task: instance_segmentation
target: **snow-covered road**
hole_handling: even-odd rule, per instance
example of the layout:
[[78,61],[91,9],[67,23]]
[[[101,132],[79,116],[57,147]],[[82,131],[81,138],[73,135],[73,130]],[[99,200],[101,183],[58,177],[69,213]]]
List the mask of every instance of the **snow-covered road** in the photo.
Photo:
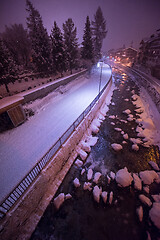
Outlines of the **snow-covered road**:
[[[37,100],[29,106],[36,110],[36,114],[22,125],[14,129],[8,131],[0,135],[0,203],[4,199],[23,178],[49,149],[60,137],[77,118],[85,109],[88,106],[98,93],[100,76],[100,68],[94,68],[90,75],[83,76],[63,87],[61,87],[41,100]],[[111,77],[111,70],[106,66],[103,67],[102,75],[101,90]]]

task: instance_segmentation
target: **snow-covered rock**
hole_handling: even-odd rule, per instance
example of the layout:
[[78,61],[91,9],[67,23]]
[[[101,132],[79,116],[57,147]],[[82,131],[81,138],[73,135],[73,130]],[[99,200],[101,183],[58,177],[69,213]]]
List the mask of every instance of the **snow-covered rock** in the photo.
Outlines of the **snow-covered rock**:
[[142,206],[141,206],[137,208],[136,211],[140,222],[142,222],[143,218],[143,210]]
[[97,184],[102,174],[100,172],[96,172],[94,176],[93,182]]
[[105,191],[104,190],[101,194],[102,198],[105,204],[107,201],[107,197],[108,193]]
[[128,117],[127,120],[128,121],[130,122],[134,120],[134,118],[130,117]]
[[130,100],[126,98],[126,99],[123,100],[127,102]]
[[153,202],[153,206],[149,212],[149,215],[152,221],[157,228],[160,229],[160,203],[155,202],[154,204]]
[[114,128],[116,131],[121,132],[123,130],[120,128]]
[[68,193],[68,194],[65,195],[65,200],[67,200],[72,198],[72,195]]
[[75,164],[77,167],[81,167],[83,164],[84,163],[80,160],[78,158],[75,162]]
[[65,196],[64,193],[60,193],[54,200],[54,204],[57,210],[58,210],[64,201],[65,200]]
[[135,144],[141,144],[142,142],[140,138],[130,138],[130,141]]
[[135,101],[137,100],[138,96],[134,94],[133,96],[132,94],[132,100]]
[[115,115],[110,115],[109,118],[111,119],[115,119],[116,118]]
[[92,178],[93,174],[93,170],[91,169],[89,169],[87,174],[87,178],[89,182]]
[[80,183],[78,178],[75,178],[73,182],[75,187],[77,188],[80,187],[81,184]]
[[137,120],[136,118],[136,123],[139,124],[143,121],[141,120],[143,119],[139,118]]
[[127,144],[127,142],[126,141],[122,141],[122,144]]
[[83,175],[85,171],[84,167],[81,172],[81,175]]
[[89,182],[85,182],[83,186],[84,191],[85,190],[87,190],[91,191],[92,190],[91,185],[93,184]]
[[114,180],[115,178],[115,173],[112,171],[111,170],[110,175],[111,179]]
[[114,122],[110,122],[112,123],[110,124],[114,126],[116,124]]
[[143,189],[147,194],[148,192],[148,195],[150,190],[148,185],[147,185],[143,187]]
[[151,195],[155,202],[159,202],[160,204],[160,194],[155,194],[157,195]]
[[124,135],[124,131],[121,131],[121,134]]
[[99,131],[99,129],[96,125],[92,124],[91,124],[90,128],[93,133],[97,134]]
[[110,184],[111,178],[107,175],[108,184]]
[[83,141],[81,141],[81,144],[82,148],[84,151],[89,153],[90,151],[91,153],[91,148],[89,144]]
[[113,198],[113,192],[111,190],[109,197],[109,204],[112,204]]
[[154,170],[159,171],[160,169],[157,164],[158,163],[156,163],[152,161],[150,161],[149,164],[151,165]]
[[137,144],[133,144],[132,147],[133,150],[138,151],[139,150],[139,146]]
[[102,193],[102,189],[100,188],[96,185],[93,190],[93,194],[94,200],[98,203],[99,203],[101,194]]
[[128,138],[128,134],[127,133],[123,135],[123,137],[126,141]]
[[127,114],[127,115],[131,113],[132,112],[128,109],[127,109],[122,112],[126,114]]
[[133,179],[131,175],[128,171],[126,167],[124,169],[120,169],[116,174],[116,181],[120,186],[125,187],[130,186],[132,181],[133,181]]
[[92,136],[88,136],[87,139],[87,143],[91,146],[93,146],[97,143],[98,137],[94,137],[91,135]]
[[122,145],[116,143],[112,143],[114,144],[111,144],[112,148],[116,151],[119,151],[123,149]]
[[127,121],[122,119],[123,120],[119,120],[122,121],[120,122],[127,123]]
[[142,171],[139,173],[140,177],[142,180],[144,184],[149,185],[154,182],[154,180],[158,179],[159,177],[157,173],[153,170],[149,171],[150,170],[144,170],[146,171]]
[[134,187],[136,189],[140,191],[142,190],[142,182],[140,178],[134,173],[133,173]]
[[148,205],[150,207],[152,204],[151,200],[149,198],[142,194],[141,195],[140,193],[139,198],[143,204],[144,203],[146,205]]
[[83,161],[85,161],[87,157],[87,153],[82,149],[81,148],[78,152],[78,153]]

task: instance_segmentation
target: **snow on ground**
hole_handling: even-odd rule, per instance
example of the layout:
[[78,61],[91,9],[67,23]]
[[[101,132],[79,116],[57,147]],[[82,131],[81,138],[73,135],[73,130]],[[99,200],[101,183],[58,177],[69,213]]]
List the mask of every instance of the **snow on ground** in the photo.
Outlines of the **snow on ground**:
[[154,145],[158,145],[160,150],[160,114],[157,109],[151,98],[144,88],[142,87],[141,86],[140,96],[136,95],[136,101],[132,102],[139,108],[140,107],[143,112],[140,115],[140,119],[135,121],[145,129],[143,130],[142,128],[138,127],[137,127],[136,131],[139,133],[137,135],[140,137],[144,137],[146,141],[145,146]]

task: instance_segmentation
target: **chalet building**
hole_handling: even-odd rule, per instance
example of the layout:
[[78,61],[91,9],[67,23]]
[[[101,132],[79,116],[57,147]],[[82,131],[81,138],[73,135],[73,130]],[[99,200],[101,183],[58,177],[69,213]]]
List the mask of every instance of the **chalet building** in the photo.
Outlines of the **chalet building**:
[[160,29],[158,30],[157,30],[155,34],[151,35],[150,38],[144,39],[141,41],[138,55],[137,62],[138,63],[142,65],[151,70],[152,75],[158,76],[159,79],[160,77]]

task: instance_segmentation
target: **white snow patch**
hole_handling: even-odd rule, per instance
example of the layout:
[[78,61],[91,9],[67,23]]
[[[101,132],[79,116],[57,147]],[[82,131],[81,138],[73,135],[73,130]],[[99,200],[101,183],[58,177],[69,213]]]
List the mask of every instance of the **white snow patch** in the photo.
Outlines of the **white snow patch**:
[[131,175],[128,171],[126,167],[124,169],[120,169],[116,174],[116,181],[120,186],[125,187],[130,186],[133,179]]
[[139,198],[143,204],[144,203],[146,205],[148,205],[150,207],[152,204],[151,200],[149,198],[142,194],[141,195],[140,193]]
[[73,182],[75,187],[77,188],[80,187],[81,184],[80,183],[78,178],[75,178]]
[[102,189],[100,188],[96,185],[93,190],[93,195],[94,199],[98,204],[100,200],[100,196],[102,192]]
[[111,144],[112,148],[116,151],[119,151],[123,149],[122,145],[116,143],[112,143],[114,144]]
[[89,145],[92,146],[93,146],[97,143],[98,137],[94,137],[91,135],[92,136],[88,136],[86,140]]
[[160,203],[155,202],[154,204],[153,202],[153,206],[149,212],[149,215],[152,221],[157,228],[160,229]]
[[92,178],[93,174],[93,170],[91,169],[89,169],[87,174],[87,178],[89,182]]
[[106,191],[103,191],[101,194],[102,198],[105,204],[107,202],[107,198],[108,194]]
[[136,209],[137,214],[140,222],[142,222],[143,218],[143,207],[141,205],[140,207]]
[[156,163],[152,161],[150,161],[149,164],[151,165],[154,170],[159,171],[160,169],[157,164],[158,163]]
[[140,191],[142,190],[142,183],[141,179],[136,175],[138,174],[133,173],[134,187],[136,189]]
[[144,184],[149,185],[154,182],[154,180],[158,179],[159,177],[157,173],[153,170],[149,171],[150,170],[144,170],[146,171],[142,171],[139,173],[140,177],[142,180]]
[[113,122],[111,122],[111,125],[115,125],[115,123]]
[[54,200],[54,204],[57,210],[58,210],[64,201],[65,200],[65,196],[64,193],[60,193]]
[[97,184],[98,184],[98,182],[102,174],[100,172],[96,172],[94,176],[93,182]]

